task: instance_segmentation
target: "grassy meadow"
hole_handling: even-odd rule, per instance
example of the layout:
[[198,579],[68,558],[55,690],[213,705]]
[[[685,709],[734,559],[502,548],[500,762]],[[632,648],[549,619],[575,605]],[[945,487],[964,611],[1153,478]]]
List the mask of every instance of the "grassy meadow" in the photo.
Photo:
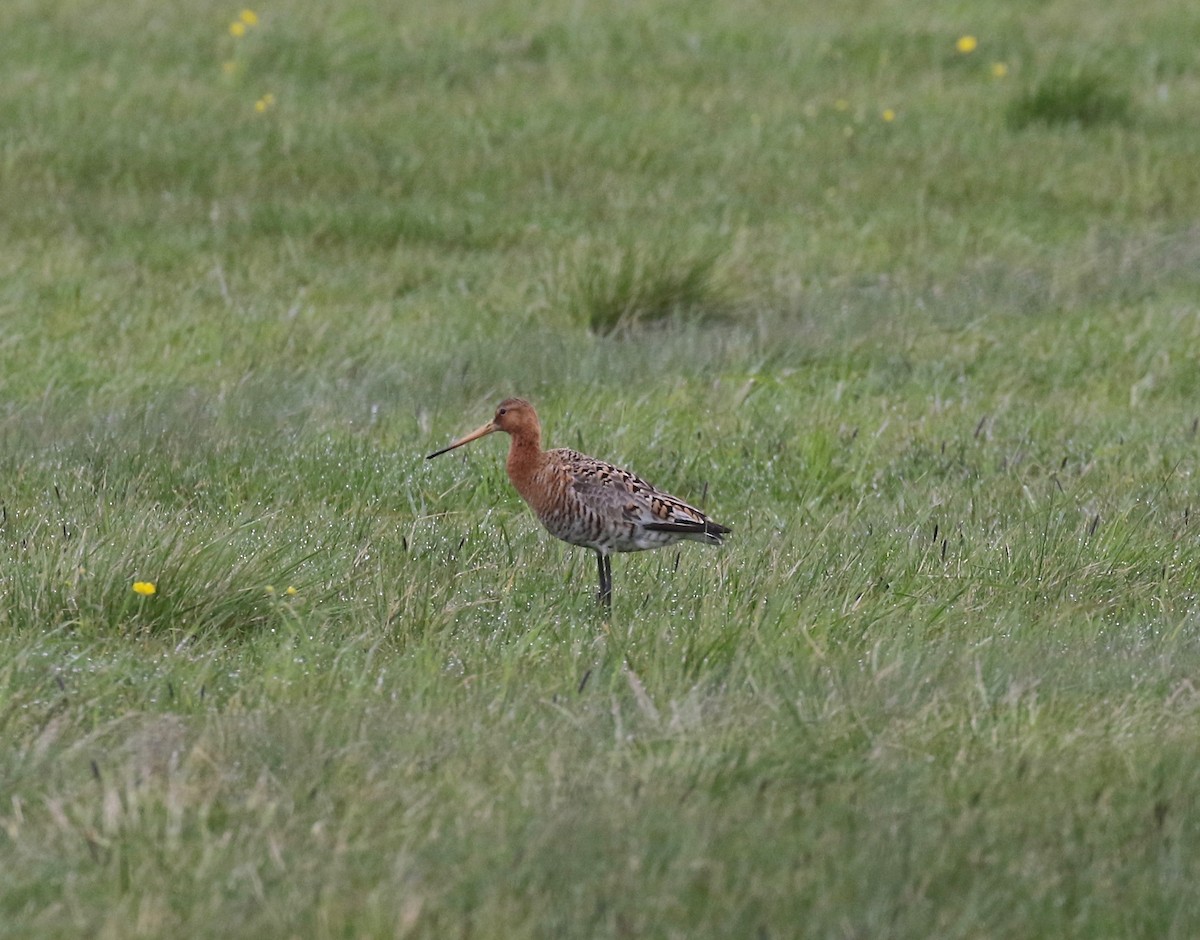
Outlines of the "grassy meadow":
[[[1185,0],[797,3],[296,1],[243,8],[204,0],[4,0],[0,19],[0,937],[776,938],[1193,937],[1200,934],[1200,171],[1200,62],[1193,5]],[[515,393],[537,404],[548,440],[626,465],[734,528],[727,543],[616,557],[612,618],[596,612],[594,556],[548,538],[508,484],[499,438],[424,461]]]

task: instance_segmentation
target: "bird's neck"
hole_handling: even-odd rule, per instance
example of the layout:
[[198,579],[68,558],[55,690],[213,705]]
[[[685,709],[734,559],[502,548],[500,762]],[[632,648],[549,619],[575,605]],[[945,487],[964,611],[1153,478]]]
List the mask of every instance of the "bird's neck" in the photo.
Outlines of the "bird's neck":
[[541,448],[540,433],[512,435],[507,462],[507,471],[511,481],[520,494],[528,501],[530,497],[528,493],[534,476],[541,467],[544,460],[544,454]]

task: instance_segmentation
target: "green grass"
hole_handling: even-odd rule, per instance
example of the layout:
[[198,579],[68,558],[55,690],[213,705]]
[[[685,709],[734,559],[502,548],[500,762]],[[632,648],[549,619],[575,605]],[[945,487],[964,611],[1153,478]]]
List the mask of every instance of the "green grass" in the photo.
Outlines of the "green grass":
[[674,257],[669,250],[628,247],[617,253],[614,259],[587,259],[576,279],[565,302],[582,308],[587,326],[595,333],[609,335],[620,332],[632,333],[669,319],[701,321],[719,316],[723,303],[714,280],[714,269],[718,257],[710,253],[689,257]]
[[[358,3],[267,6],[241,40],[227,30],[240,8],[208,4],[9,0],[0,11],[0,594],[0,937],[1193,937],[1200,931],[1198,442],[1200,435],[1199,61],[1182,0],[1123,5],[883,2],[805,11],[793,4]],[[626,464],[734,528],[722,550],[691,546],[616,559],[612,618],[596,616],[593,557],[546,537],[509,485],[495,438],[429,463],[422,456],[480,423],[510,393],[536,402],[549,440]]]
[[1110,78],[1094,72],[1070,72],[1060,68],[1037,81],[1027,92],[1017,98],[1010,104],[1008,118],[1011,125],[1019,129],[1037,123],[1088,126],[1111,122],[1125,122],[1130,116],[1130,102],[1128,94],[1117,88]]

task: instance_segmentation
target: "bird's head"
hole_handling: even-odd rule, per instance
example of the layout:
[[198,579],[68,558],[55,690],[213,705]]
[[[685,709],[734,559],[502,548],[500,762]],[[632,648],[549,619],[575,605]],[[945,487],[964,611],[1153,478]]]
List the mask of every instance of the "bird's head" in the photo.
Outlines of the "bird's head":
[[534,407],[526,400],[519,398],[507,398],[499,404],[493,417],[489,422],[472,432],[455,441],[447,447],[428,455],[428,460],[497,431],[503,431],[517,438],[532,438],[540,441],[540,424]]

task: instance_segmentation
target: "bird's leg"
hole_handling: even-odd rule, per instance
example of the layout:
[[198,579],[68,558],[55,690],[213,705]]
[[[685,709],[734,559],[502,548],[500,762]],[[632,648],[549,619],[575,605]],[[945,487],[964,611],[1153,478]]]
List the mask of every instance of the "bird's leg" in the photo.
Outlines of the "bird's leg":
[[610,610],[612,597],[611,568],[611,556],[597,551],[599,582],[598,602],[606,609]]

